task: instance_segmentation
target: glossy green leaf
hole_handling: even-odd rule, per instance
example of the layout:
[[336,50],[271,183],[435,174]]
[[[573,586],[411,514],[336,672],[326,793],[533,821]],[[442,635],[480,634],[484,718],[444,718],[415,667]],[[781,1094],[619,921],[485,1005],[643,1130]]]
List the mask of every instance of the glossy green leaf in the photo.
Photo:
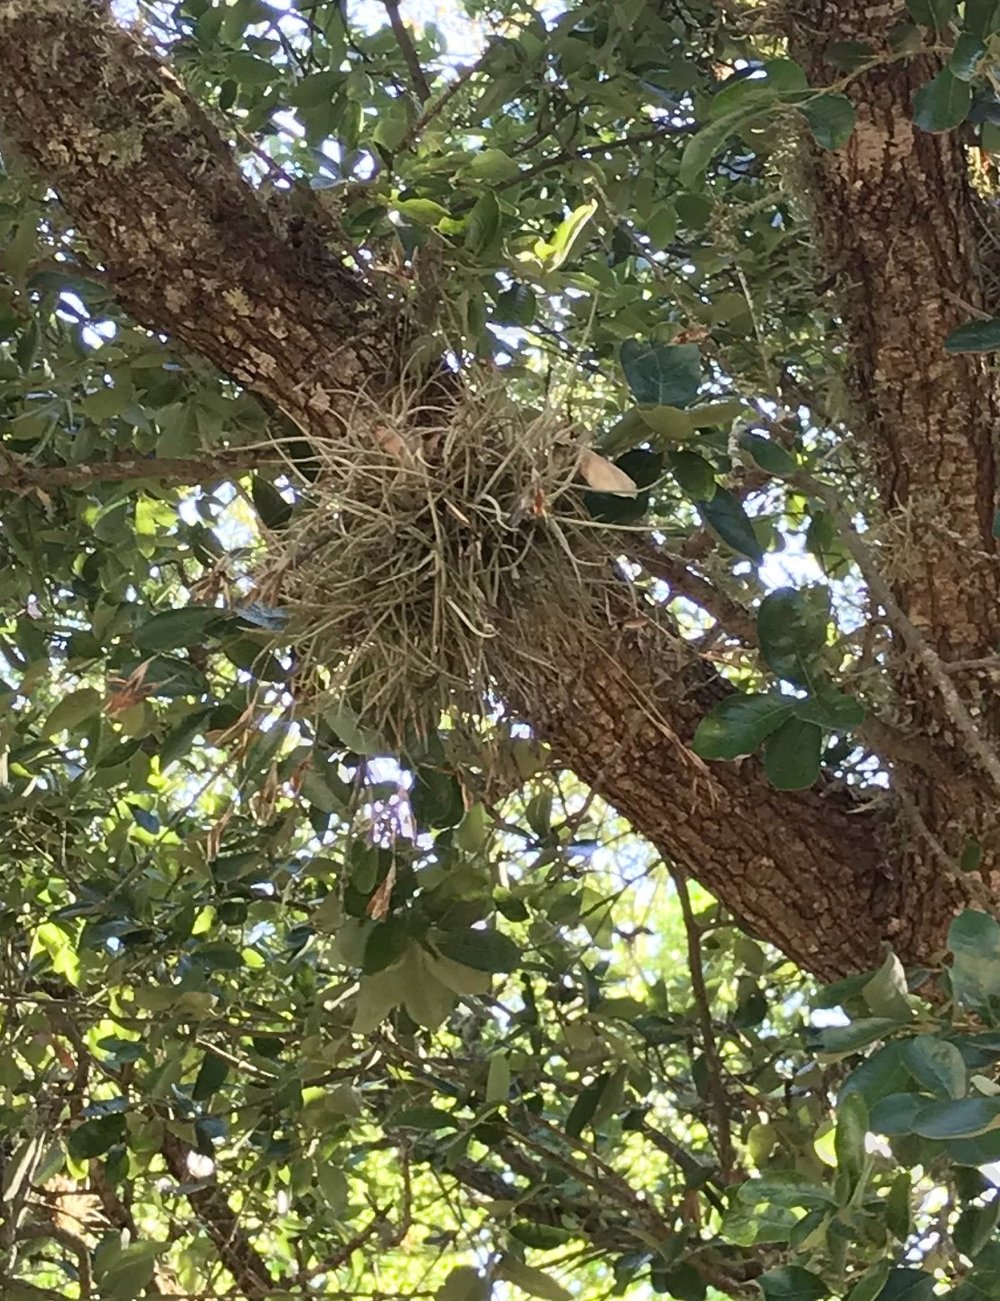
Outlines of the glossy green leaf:
[[973,79],[979,65],[986,53],[986,47],[980,39],[971,33],[963,32],[958,35],[948,66],[953,75],[963,81],[969,81]]
[[964,1098],[962,1099],[929,1103],[916,1114],[913,1120],[913,1131],[922,1136],[934,1139],[949,1139],[975,1136],[1000,1127],[1000,1098]]
[[842,148],[850,138],[855,127],[856,113],[853,103],[843,94],[829,93],[807,99],[799,107],[809,126],[815,140],[823,149],[834,150]]
[[679,487],[690,499],[696,502],[711,500],[717,487],[714,467],[697,453],[690,451],[675,451],[670,454],[670,463],[671,471]]
[[783,477],[793,474],[797,468],[794,457],[777,442],[760,434],[750,431],[743,434],[740,439],[740,446],[749,453],[761,468],[778,477]]
[[764,754],[764,765],[768,778],[777,789],[793,791],[808,788],[817,780],[820,772],[821,729],[813,723],[793,717],[787,719],[766,740]]
[[733,693],[720,700],[699,724],[691,747],[704,759],[731,760],[754,753],[769,735],[779,728],[792,714],[792,703],[786,698],[777,695]]
[[1000,348],[1000,317],[969,322],[958,327],[949,334],[944,342],[945,349],[950,353],[983,352],[993,351]]
[[799,1266],[792,1265],[770,1269],[759,1276],[757,1282],[765,1301],[823,1301],[831,1296],[830,1288],[820,1276],[812,1271]]
[[688,142],[682,154],[678,178],[681,185],[686,188],[696,188],[703,179],[705,172],[715,155],[721,151],[731,136],[757,120],[763,113],[767,113],[777,100],[777,96],[769,95],[759,97],[751,95],[750,100],[704,127]]
[[176,609],[161,611],[137,626],[133,634],[133,642],[139,650],[152,652],[167,651],[197,645],[203,641],[209,629],[224,622],[224,612],[214,607],[189,606]]
[[1000,926],[990,915],[967,909],[953,921],[948,933],[948,946],[953,955],[950,977],[956,1001],[993,1021],[996,1010],[1000,1010]]
[[943,31],[955,15],[956,5],[956,0],[906,0],[906,6],[913,19],[921,25]]
[[879,1099],[871,1109],[870,1118],[870,1126],[873,1132],[891,1136],[914,1133],[914,1123],[917,1116],[927,1105],[928,1100],[926,1096],[913,1092],[891,1094]]
[[952,130],[964,121],[972,104],[972,92],[968,82],[958,78],[947,67],[939,71],[931,82],[920,88],[913,97],[914,121],[924,131],[939,133]]
[[961,1054],[954,1044],[932,1035],[920,1035],[904,1043],[904,1060],[916,1082],[927,1092],[955,1099],[963,1097],[966,1091],[966,1068]]
[[636,403],[651,407],[685,407],[697,396],[702,377],[702,364],[699,350],[695,344],[649,344],[636,339],[628,339],[621,344],[620,359],[627,383]]
[[433,947],[440,955],[466,967],[482,972],[503,973],[515,970],[521,961],[521,955],[518,946],[507,936],[496,930],[441,931],[433,939]]
[[705,523],[732,549],[758,563],[763,559],[763,550],[741,502],[729,490],[718,486],[710,500],[698,502],[698,509]]
[[812,687],[815,676],[812,666],[818,653],[826,643],[829,618],[828,595],[826,589],[814,587],[776,589],[765,596],[758,609],[757,626],[761,652],[767,664],[778,676],[804,687]]
[[104,1155],[112,1146],[121,1141],[125,1133],[125,1116],[121,1113],[112,1113],[83,1121],[69,1134],[68,1151],[75,1160],[84,1160]]

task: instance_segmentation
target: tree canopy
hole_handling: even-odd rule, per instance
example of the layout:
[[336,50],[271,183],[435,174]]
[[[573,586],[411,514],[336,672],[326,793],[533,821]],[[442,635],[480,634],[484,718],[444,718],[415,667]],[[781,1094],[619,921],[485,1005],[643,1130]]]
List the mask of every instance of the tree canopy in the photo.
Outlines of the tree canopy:
[[466,0],[437,16],[420,0],[0,0],[0,1180],[0,1292],[6,1301],[175,1297],[593,1301],[629,1295],[781,1301],[980,1301],[1000,1295],[1000,1089],[998,428],[1000,7],[992,1],[652,0]]

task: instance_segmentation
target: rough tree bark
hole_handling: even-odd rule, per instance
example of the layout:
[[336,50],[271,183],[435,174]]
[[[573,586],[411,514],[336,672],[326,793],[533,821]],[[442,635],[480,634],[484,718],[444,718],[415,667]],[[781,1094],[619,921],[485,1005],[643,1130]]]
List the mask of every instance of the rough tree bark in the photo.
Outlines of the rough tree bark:
[[[857,110],[857,125],[844,150],[812,152],[809,171],[811,198],[849,349],[848,385],[854,408],[852,430],[873,471],[881,500],[880,555],[903,611],[949,671],[985,741],[1000,739],[996,670],[981,666],[1000,647],[1000,568],[993,528],[998,501],[997,464],[998,396],[994,366],[987,357],[947,354],[943,343],[949,332],[984,308],[975,237],[981,226],[961,133],[929,134],[913,123],[913,95],[941,66],[929,55],[900,60],[891,43],[892,29],[909,18],[904,6],[859,0],[833,6],[820,0],[793,0],[788,6],[791,51],[806,69],[811,85],[828,85],[843,74],[827,58],[832,42],[861,41],[881,61],[848,88]],[[900,764],[896,784],[908,794],[922,835],[897,842],[895,858],[903,899],[896,911],[900,948],[917,948],[938,888],[943,857],[955,862],[970,836],[982,843],[987,883],[996,869],[995,792],[976,795],[965,783],[961,765],[934,782]],[[891,669],[899,723],[926,736],[955,740],[955,721],[923,669],[896,638]]]
[[[190,347],[287,414],[304,432],[333,437],[359,386],[383,383],[393,330],[377,291],[325,250],[333,233],[323,213],[308,210],[291,224],[246,181],[213,124],[138,38],[115,27],[102,4],[87,0],[0,0],[0,126],[7,143],[58,193],[123,306],[139,321]],[[555,647],[548,677],[522,702],[527,717],[551,742],[560,758],[630,819],[635,828],[704,883],[756,930],[805,967],[827,978],[876,964],[881,939],[891,935],[904,962],[933,959],[960,894],[924,848],[906,852],[890,812],[860,807],[851,792],[827,786],[790,796],[768,786],[756,761],[700,767],[683,745],[724,686],[707,664],[695,661],[664,678],[654,655],[595,613],[591,648]],[[926,203],[916,197],[923,182],[901,166],[880,180],[876,160],[896,142],[905,94],[890,71],[857,89],[873,105],[851,150],[817,171],[816,199],[841,232],[834,256],[865,272],[868,300],[880,294],[893,304],[878,316],[858,305],[847,317],[862,379],[881,394],[864,414],[882,454],[888,502],[922,503],[931,477],[912,440],[933,430],[934,454],[962,508],[964,534],[979,554],[989,534],[980,478],[962,461],[982,433],[992,397],[977,365],[942,360],[935,381],[911,388],[898,326],[905,319],[916,347],[938,351],[943,330],[958,318],[943,287],[929,300],[905,291],[906,276],[919,270],[926,296],[927,265],[949,273],[941,284],[957,294],[968,289],[950,257],[969,257],[962,213],[949,216],[946,186],[962,182],[957,145],[909,140],[907,161],[936,178]],[[925,568],[904,588],[911,616],[932,632],[942,655],[970,654],[985,645],[984,605],[995,590],[972,579],[968,555],[946,572]],[[810,67],[821,58],[824,22],[840,21],[818,4],[802,27]],[[922,221],[928,262],[917,269],[902,244]],[[896,189],[875,220],[864,212],[890,180]],[[938,420],[945,404],[938,385],[948,386],[952,431]],[[905,861],[914,878],[901,888],[899,865]]]

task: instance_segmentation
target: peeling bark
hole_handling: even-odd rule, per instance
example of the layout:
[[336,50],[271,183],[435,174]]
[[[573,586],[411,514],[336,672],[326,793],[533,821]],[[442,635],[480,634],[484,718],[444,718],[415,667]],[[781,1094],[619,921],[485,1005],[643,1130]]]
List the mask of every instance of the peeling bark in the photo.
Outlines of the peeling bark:
[[[243,176],[211,122],[136,37],[116,29],[101,6],[82,0],[0,1],[0,123],[10,143],[56,189],[125,307],[141,322],[189,346],[289,415],[309,435],[333,438],[361,388],[378,390],[397,351],[387,311],[376,292],[329,249],[336,234],[314,209],[296,218],[294,236]],[[771,788],[756,762],[705,767],[686,749],[696,723],[726,688],[707,664],[691,660],[664,674],[660,652],[629,640],[596,605],[587,645],[552,645],[533,684],[505,683],[528,719],[551,741],[561,759],[632,821],[636,830],[685,867],[760,934],[800,964],[827,978],[876,963],[880,939],[894,934],[903,961],[932,959],[957,901],[956,888],[937,873],[902,883],[885,864],[881,842],[891,832],[885,813],[860,809],[851,792],[831,786],[789,796]],[[880,398],[874,412],[887,439],[884,461],[916,497],[927,473],[908,453],[901,426],[939,401],[932,385]],[[956,651],[976,644],[978,597],[965,576],[951,568],[952,582],[913,589],[910,610],[959,608],[963,622],[948,647]],[[897,337],[872,336],[872,383],[905,370]],[[946,463],[950,483],[963,502],[977,500],[967,468]],[[924,346],[951,316],[943,295],[919,329]],[[958,390],[971,372],[963,362],[951,386],[971,421],[981,415]],[[883,268],[863,262],[868,292],[885,292]],[[882,245],[883,264],[911,267],[897,247]],[[940,430],[940,461],[954,442]]]

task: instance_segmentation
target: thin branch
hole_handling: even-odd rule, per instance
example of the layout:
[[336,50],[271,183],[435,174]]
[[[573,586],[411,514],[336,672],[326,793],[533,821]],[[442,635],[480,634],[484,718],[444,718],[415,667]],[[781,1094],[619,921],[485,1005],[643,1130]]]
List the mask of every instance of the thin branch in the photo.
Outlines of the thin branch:
[[857,565],[872,595],[881,606],[906,647],[922,665],[945,705],[950,719],[963,739],[968,754],[991,780],[996,790],[1000,793],[1000,758],[986,742],[949,676],[948,667],[901,608],[878,568],[868,545],[842,507],[836,493],[825,484],[804,473],[789,476],[789,482],[816,496],[823,504],[841,535],[845,546]]
[[400,14],[399,0],[383,0],[392,30],[408,70],[413,89],[423,106],[431,99],[431,89],[421,65],[410,34]]
[[629,558],[642,566],[648,574],[667,583],[673,594],[683,597],[700,606],[728,633],[749,645],[755,645],[757,639],[756,624],[752,614],[688,567],[680,557],[655,546],[652,542],[643,540],[629,546]]
[[[275,1292],[275,1283],[262,1256],[256,1250],[231,1207],[222,1189],[216,1185],[206,1185],[187,1191],[187,1198],[215,1246],[220,1259],[249,1301],[260,1301]],[[190,1184],[188,1161],[192,1148],[168,1131],[164,1136],[161,1150],[171,1175],[180,1185]]]
[[23,1225],[18,1232],[18,1239],[52,1239],[70,1251],[76,1260],[80,1299],[90,1298],[93,1294],[93,1277],[90,1252],[86,1242],[81,1238],[67,1229],[55,1224],[40,1224],[33,1223]]
[[564,149],[542,160],[537,164],[500,183],[497,188],[504,189],[531,179],[555,167],[559,167],[576,161],[587,160],[592,154],[613,152],[636,145],[653,142],[664,139],[690,136],[696,129],[694,125],[679,127],[667,125],[660,125],[654,129],[625,136],[615,140],[594,143],[573,149]]
[[238,448],[221,451],[204,458],[125,457],[104,462],[58,466],[32,465],[0,452],[0,491],[22,494],[37,490],[45,492],[63,488],[86,488],[98,483],[126,482],[153,478],[162,485],[180,486],[208,483],[242,473],[266,464],[281,464],[279,454],[269,455]]
[[710,1002],[704,978],[700,931],[690,902],[687,874],[678,866],[673,866],[671,872],[677,892],[685,928],[692,989],[701,1031],[702,1049],[706,1066],[710,1098],[715,1115],[715,1143],[724,1182],[731,1183],[737,1170],[732,1137],[729,1103],[722,1074],[722,1067],[714,1032]]

